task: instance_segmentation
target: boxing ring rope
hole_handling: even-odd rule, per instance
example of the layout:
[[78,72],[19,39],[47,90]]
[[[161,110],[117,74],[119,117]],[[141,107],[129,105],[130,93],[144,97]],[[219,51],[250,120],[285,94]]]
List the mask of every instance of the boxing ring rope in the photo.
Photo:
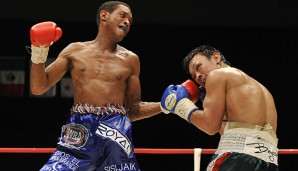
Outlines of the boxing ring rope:
[[[171,149],[151,148],[135,148],[135,153],[138,154],[194,154],[195,150],[195,149]],[[0,153],[52,153],[54,152],[56,148],[0,148]],[[278,152],[278,154],[298,154],[298,149],[279,149]],[[201,154],[214,154],[216,150],[217,149],[201,149]]]
[[[187,149],[176,149],[170,148],[172,149],[152,148],[135,148],[135,153],[138,154],[193,154],[194,156],[194,171],[200,171],[201,155],[202,154],[214,154],[216,150],[217,149],[203,149],[199,148]],[[57,148],[0,148],[0,153],[53,153],[56,149]],[[279,149],[277,154],[298,154],[298,149]]]
[[[150,148],[135,148],[135,153],[138,154],[194,154],[194,149],[168,149]],[[0,153],[52,153],[54,152],[56,148],[0,148]],[[213,154],[215,153],[215,149],[202,149],[202,154]]]

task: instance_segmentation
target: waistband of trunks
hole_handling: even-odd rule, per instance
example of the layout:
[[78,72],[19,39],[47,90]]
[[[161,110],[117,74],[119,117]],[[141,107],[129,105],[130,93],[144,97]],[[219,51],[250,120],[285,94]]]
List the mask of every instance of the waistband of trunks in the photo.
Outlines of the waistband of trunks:
[[103,106],[94,106],[87,103],[76,103],[71,107],[70,112],[71,110],[71,114],[76,113],[84,114],[91,113],[96,115],[113,114],[126,114],[128,110],[124,107],[122,105],[113,103],[109,103]]
[[278,140],[276,133],[273,130],[272,126],[269,123],[263,126],[258,125],[254,125],[245,123],[237,122],[227,122],[226,126],[225,127],[225,132],[233,132],[234,129],[236,132],[243,131],[245,131],[241,133],[247,133],[251,134],[253,130],[257,131],[257,130],[262,132],[265,133],[265,132],[269,134],[273,137],[277,144]]

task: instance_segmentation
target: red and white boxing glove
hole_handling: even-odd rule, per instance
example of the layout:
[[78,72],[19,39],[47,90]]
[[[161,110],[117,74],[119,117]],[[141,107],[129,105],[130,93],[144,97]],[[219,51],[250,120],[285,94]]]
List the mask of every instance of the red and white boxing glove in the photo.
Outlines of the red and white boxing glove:
[[58,27],[57,27],[56,23],[49,21],[45,21],[47,22],[43,22],[33,25],[30,30],[31,50],[31,61],[36,64],[43,63],[45,63],[46,60],[48,55],[49,47],[52,43],[56,42],[62,35],[62,30]]
[[181,84],[181,85],[185,87],[188,93],[189,97],[190,100],[194,103],[195,103],[199,100],[200,96],[201,93],[199,88],[195,82],[189,79],[187,80]]

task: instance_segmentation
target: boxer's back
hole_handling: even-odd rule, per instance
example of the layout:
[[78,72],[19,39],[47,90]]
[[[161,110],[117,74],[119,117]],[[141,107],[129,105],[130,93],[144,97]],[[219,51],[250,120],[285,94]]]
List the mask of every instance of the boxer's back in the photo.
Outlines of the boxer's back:
[[277,118],[277,114],[273,98],[269,91],[260,83],[243,72],[235,68],[224,68],[223,70],[228,73],[228,77],[226,85],[226,102],[227,110],[226,108],[227,113],[228,121],[241,122],[251,124],[259,125],[263,126],[269,123],[276,131]]

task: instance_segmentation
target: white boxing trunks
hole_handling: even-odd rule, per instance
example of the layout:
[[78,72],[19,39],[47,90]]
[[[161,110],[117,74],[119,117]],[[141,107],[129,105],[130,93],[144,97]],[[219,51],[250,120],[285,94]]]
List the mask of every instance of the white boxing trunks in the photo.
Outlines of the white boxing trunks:
[[275,133],[272,128],[270,124],[264,126],[252,125],[243,123],[235,122],[227,122],[224,131],[223,135],[222,135],[217,149],[206,169],[206,171],[227,171],[225,170],[234,171],[253,171],[279,171],[278,164],[278,151],[277,144],[278,140]]

